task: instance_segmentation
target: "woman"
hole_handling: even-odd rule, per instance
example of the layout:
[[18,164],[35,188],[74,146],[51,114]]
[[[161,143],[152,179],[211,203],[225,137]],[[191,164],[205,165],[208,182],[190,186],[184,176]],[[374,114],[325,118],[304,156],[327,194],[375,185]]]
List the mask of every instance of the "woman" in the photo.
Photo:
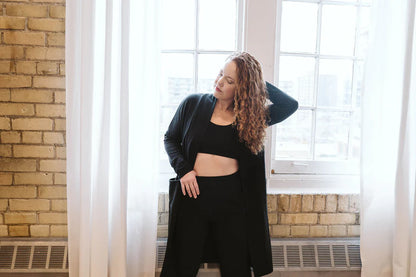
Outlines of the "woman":
[[[176,179],[171,179],[169,191],[169,220],[167,248],[161,276],[196,276],[202,262],[220,262],[221,277],[234,276],[251,276],[251,266],[256,277],[273,272],[267,213],[265,182],[264,151],[263,144],[267,127],[282,121],[295,112],[298,107],[297,101],[270,84],[263,81],[262,70],[259,62],[246,51],[229,56],[214,83],[214,94],[191,94],[181,102],[165,134],[165,147],[171,165],[177,174]],[[273,104],[266,107],[266,98],[271,100]]]

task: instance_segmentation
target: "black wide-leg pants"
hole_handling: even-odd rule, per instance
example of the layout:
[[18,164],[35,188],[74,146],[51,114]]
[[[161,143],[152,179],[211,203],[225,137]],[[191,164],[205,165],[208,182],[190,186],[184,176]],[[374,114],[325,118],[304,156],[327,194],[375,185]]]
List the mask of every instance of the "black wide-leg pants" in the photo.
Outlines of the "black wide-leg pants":
[[213,232],[217,251],[220,261],[220,271],[222,277],[251,277],[251,272],[249,258],[247,237],[245,221],[245,208],[243,204],[243,194],[239,171],[232,174],[220,176],[196,176],[200,192],[196,199],[187,194],[183,195],[181,190],[182,204],[178,214],[176,228],[176,251],[175,255],[178,262],[177,269],[180,277],[196,277],[201,263],[205,240],[209,229]]

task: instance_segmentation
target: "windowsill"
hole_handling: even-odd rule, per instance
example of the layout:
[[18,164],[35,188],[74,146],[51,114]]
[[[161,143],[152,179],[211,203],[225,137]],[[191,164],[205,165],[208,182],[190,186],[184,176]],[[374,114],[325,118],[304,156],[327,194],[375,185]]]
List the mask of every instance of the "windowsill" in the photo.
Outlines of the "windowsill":
[[[273,174],[267,181],[267,193],[270,194],[360,194],[360,177],[355,175],[311,175],[289,174]],[[159,192],[163,192],[168,193],[169,187],[168,188],[169,178],[175,177],[176,173],[167,173],[163,174],[159,174],[157,180],[159,188]]]
[[360,175],[316,175],[284,174],[273,174],[267,181],[267,193],[270,194],[360,194]]

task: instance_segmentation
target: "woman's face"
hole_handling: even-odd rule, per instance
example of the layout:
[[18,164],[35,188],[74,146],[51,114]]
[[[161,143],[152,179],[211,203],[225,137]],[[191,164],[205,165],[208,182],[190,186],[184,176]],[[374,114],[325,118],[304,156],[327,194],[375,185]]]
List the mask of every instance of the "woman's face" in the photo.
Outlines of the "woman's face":
[[235,61],[228,61],[220,71],[215,81],[214,86],[214,97],[225,100],[233,100],[235,95],[237,78],[237,67]]

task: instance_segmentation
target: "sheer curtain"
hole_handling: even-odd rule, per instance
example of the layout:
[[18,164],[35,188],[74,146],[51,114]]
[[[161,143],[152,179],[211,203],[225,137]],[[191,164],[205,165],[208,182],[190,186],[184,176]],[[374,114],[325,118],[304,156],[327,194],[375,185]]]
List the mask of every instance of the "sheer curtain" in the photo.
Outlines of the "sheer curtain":
[[361,250],[362,266],[361,277],[381,277],[394,276],[401,277],[416,276],[416,221],[415,217],[416,155],[416,51],[415,0],[373,0],[368,57],[365,63],[362,102],[361,200]]
[[158,0],[106,0],[73,0],[66,3],[66,34],[67,162],[69,277],[95,276],[100,277],[155,276],[155,259],[156,255],[158,187],[155,183],[159,156],[159,119],[157,74],[159,48],[158,39]]

